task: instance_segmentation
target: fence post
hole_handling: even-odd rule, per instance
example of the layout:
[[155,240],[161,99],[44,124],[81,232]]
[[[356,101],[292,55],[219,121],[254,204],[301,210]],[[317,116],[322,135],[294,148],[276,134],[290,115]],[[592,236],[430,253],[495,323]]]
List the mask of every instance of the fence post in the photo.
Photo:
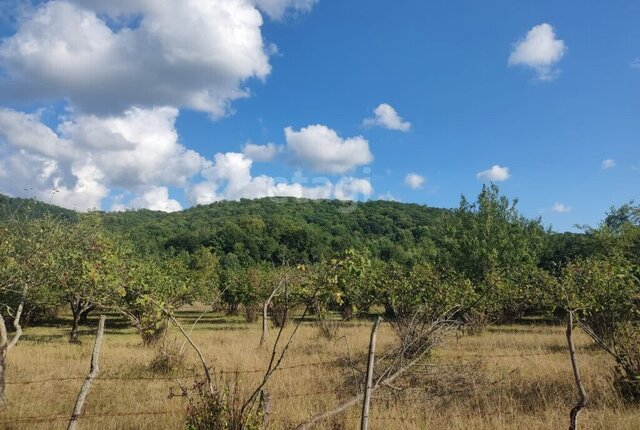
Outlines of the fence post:
[[261,390],[260,395],[259,410],[262,415],[262,429],[267,430],[269,427],[272,402],[272,398],[270,394],[264,390]]
[[102,314],[99,321],[97,333],[91,359],[90,370],[88,375],[83,383],[76,401],[68,426],[67,430],[75,430],[77,426],[78,417],[82,414],[83,407],[89,392],[92,383],[99,371],[99,357],[104,331],[106,317]]
[[378,316],[375,321],[372,328],[369,347],[366,381],[366,385],[363,402],[361,421],[361,430],[368,430],[368,422],[370,403],[372,385],[373,377],[377,329],[381,320],[381,316]]
[[566,334],[573,373],[579,397],[578,401],[570,413],[570,423],[569,430],[577,430],[578,426],[578,416],[587,403],[587,396],[581,377],[576,355],[576,350],[572,335],[573,333],[573,311],[568,310],[567,321]]

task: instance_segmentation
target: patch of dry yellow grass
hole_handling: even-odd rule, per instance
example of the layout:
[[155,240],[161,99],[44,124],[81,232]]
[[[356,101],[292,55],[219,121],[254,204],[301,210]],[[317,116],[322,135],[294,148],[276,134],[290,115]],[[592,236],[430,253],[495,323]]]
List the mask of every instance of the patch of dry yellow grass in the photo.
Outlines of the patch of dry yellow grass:
[[[451,339],[434,354],[428,367],[415,374],[423,389],[395,392],[387,387],[373,396],[370,427],[374,429],[556,429],[566,427],[569,410],[575,402],[576,395],[562,327],[533,325],[492,327],[481,335]],[[102,352],[100,377],[121,377],[125,379],[99,379],[91,390],[85,412],[89,417],[80,420],[81,428],[114,429],[178,429],[184,427],[181,412],[186,404],[182,398],[168,398],[169,390],[177,385],[171,380],[129,380],[125,378],[155,377],[145,369],[157,351],[142,346],[139,337],[130,330],[115,327],[116,321],[107,322],[107,330]],[[87,371],[93,340],[92,329],[84,328],[79,346],[67,343],[68,327],[27,328],[20,345],[9,354],[7,380],[14,382],[78,376],[78,379],[27,384],[9,384],[8,405],[0,414],[0,427],[8,429],[66,429],[65,418],[39,423],[18,421],[33,416],[66,416],[71,412],[77,392]],[[273,398],[272,429],[290,428],[308,416],[336,405],[354,392],[352,371],[334,363],[291,368],[306,363],[331,362],[349,355],[362,359],[367,348],[370,324],[364,321],[344,327],[335,341],[322,339],[312,324],[303,324],[283,363],[284,369],[275,375],[267,387]],[[256,385],[261,373],[245,371],[265,368],[270,350],[258,348],[260,324],[246,325],[239,320],[211,314],[202,319],[193,332],[193,339],[200,345],[210,364],[219,371],[239,371],[239,385],[246,390]],[[579,356],[590,404],[581,417],[582,429],[640,429],[640,408],[623,405],[610,386],[610,358],[591,347],[586,336],[578,336]],[[359,406],[319,428],[358,428]],[[379,337],[379,351],[384,352],[394,341],[392,330],[383,325]],[[173,412],[159,415],[100,416],[136,412]],[[199,315],[194,310],[180,314],[183,322],[193,321]],[[189,350],[187,366],[197,367],[196,355]],[[233,373],[221,376],[234,381]],[[275,336],[275,329],[270,330],[270,342]],[[188,384],[194,380],[185,377],[184,382]],[[174,329],[169,336],[179,337]]]

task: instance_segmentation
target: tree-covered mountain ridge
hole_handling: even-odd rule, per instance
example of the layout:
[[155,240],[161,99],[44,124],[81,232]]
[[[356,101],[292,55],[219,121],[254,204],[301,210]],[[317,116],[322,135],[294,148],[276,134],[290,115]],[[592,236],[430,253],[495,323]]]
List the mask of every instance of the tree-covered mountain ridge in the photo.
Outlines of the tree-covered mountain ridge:
[[[223,254],[235,253],[242,262],[291,260],[300,261],[317,261],[338,250],[367,247],[382,259],[404,261],[425,257],[434,252],[435,242],[452,213],[452,209],[436,208],[417,204],[386,201],[355,202],[351,201],[298,199],[287,197],[232,201],[222,201],[206,205],[195,206],[178,212],[169,213],[145,209],[120,212],[100,212],[105,226],[112,231],[126,234],[139,246],[146,250],[162,248],[193,251],[203,246],[212,248]],[[17,213],[28,213],[35,217],[48,214],[70,220],[76,219],[78,214],[74,211],[31,199],[21,199],[0,195],[0,216],[5,218]]]

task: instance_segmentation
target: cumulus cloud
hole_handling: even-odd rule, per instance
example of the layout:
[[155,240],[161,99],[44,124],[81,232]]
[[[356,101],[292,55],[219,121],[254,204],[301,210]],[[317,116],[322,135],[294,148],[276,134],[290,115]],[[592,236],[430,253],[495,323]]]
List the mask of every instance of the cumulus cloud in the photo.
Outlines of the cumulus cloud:
[[249,95],[244,83],[251,78],[264,79],[270,72],[269,56],[270,48],[264,43],[261,31],[262,15],[249,0],[183,0],[176,2],[140,0],[53,0],[37,6],[21,20],[16,33],[0,43],[0,91],[5,97],[17,100],[36,101],[66,99],[83,113],[116,114],[135,106],[170,106],[191,108],[218,117],[227,114],[231,101]]
[[378,126],[392,130],[396,130],[405,132],[409,131],[411,127],[411,123],[403,120],[392,106],[386,103],[383,103],[373,110],[375,116],[372,118],[368,118],[363,121],[363,125],[367,127]]
[[315,171],[338,174],[347,172],[358,166],[366,165],[373,161],[373,156],[369,148],[369,143],[364,137],[360,136],[345,139],[339,136],[337,132],[323,125],[316,124],[295,131],[290,127],[285,128],[285,137],[288,149],[291,153],[294,161]]
[[279,148],[275,144],[271,143],[264,145],[260,145],[254,144],[247,142],[242,149],[243,154],[248,158],[256,162],[268,162],[274,160],[279,151]]
[[[142,190],[147,193],[155,187],[170,185],[184,187],[190,178],[209,165],[208,161],[195,152],[187,149],[179,143],[175,125],[177,110],[173,108],[140,109],[135,107],[118,116],[81,116],[63,121],[55,130],[42,123],[37,115],[0,108],[0,169],[6,173],[0,180],[0,189],[14,195],[32,195],[42,200],[49,200],[53,195],[53,202],[62,206],[83,210],[100,208],[102,200],[108,195],[111,188],[119,188],[135,194]],[[151,195],[144,201],[150,202]]]
[[162,187],[152,186],[145,190],[137,197],[130,202],[127,206],[133,209],[140,209],[145,208],[156,211],[171,212],[180,211],[182,208],[181,204],[176,200],[169,198],[169,191],[167,187]]
[[420,188],[424,185],[425,181],[424,177],[418,174],[414,173],[410,173],[408,174],[407,174],[404,180],[405,185],[406,185],[410,188],[415,190]]
[[508,167],[503,167],[499,165],[493,165],[492,167],[486,170],[477,173],[476,177],[478,180],[485,181],[499,182],[508,180],[510,177],[510,172]]
[[556,213],[566,213],[571,212],[572,208],[562,203],[558,202],[556,202],[551,208],[552,211]]
[[284,17],[287,10],[300,13],[303,12],[309,12],[318,0],[255,0],[256,5],[270,17],[275,20],[280,20]]
[[547,23],[543,23],[532,28],[523,39],[517,41],[514,45],[508,61],[509,66],[515,66],[519,65],[531,68],[536,71],[538,80],[545,81],[553,80],[557,76],[559,72],[555,67],[567,51],[564,41],[557,38],[553,27]]
[[399,201],[392,193],[388,192],[380,194],[377,196],[377,200],[388,201],[394,202],[398,202]]
[[[181,203],[170,197],[169,186],[182,187],[190,204],[205,204],[225,199],[232,199],[287,196],[314,199],[360,200],[368,198],[374,191],[368,179],[343,177],[334,184],[326,178],[316,178],[309,182],[303,177],[290,181],[265,175],[253,175],[252,169],[255,158],[265,157],[274,151],[275,145],[245,145],[245,153],[218,153],[211,161],[181,145],[174,125],[178,112],[176,108],[156,108],[150,109],[132,108],[119,115],[104,116],[81,115],[64,119],[54,128],[45,125],[37,114],[30,114],[0,108],[0,188],[3,192],[20,196],[28,195],[66,207],[81,210],[100,208],[111,197],[111,210],[119,210],[144,208],[163,211],[176,211],[182,208]],[[341,139],[333,131],[332,149],[340,156],[351,153],[353,144]],[[342,171],[344,164],[330,158],[323,161],[327,166],[339,165]],[[360,145],[360,138],[356,138],[355,149]],[[195,177],[203,179],[194,182]]]
[[608,169],[616,167],[616,163],[615,160],[611,159],[606,159],[602,161],[602,169]]
[[251,172],[253,161],[240,153],[220,153],[215,156],[214,163],[203,171],[202,176],[206,179],[187,188],[187,197],[192,204],[207,204],[224,199],[235,200],[246,198],[275,197],[291,197],[315,199],[324,199],[335,198],[343,200],[358,200],[363,197],[367,198],[373,193],[373,187],[367,179],[344,177],[334,184],[325,178],[317,178],[308,184],[306,180],[299,182],[287,181],[283,178],[275,178],[265,175],[253,176]]
[[[248,84],[252,80],[264,80],[271,73],[270,58],[278,48],[264,42],[261,30],[263,23],[261,11],[277,21],[290,13],[308,12],[318,0],[183,0],[176,2],[144,0],[54,0],[34,2],[25,1],[26,7],[20,9],[20,19],[10,18],[13,34],[0,40],[0,102],[65,102],[67,110],[55,125],[43,122],[39,115],[0,108],[0,191],[19,196],[31,196],[70,208],[84,210],[99,208],[110,201],[112,210],[144,208],[166,211],[181,210],[181,203],[170,197],[170,186],[183,189],[190,202],[200,204],[219,200],[282,195],[313,198],[345,197],[349,192],[367,192],[367,185],[357,180],[345,181],[339,189],[328,181],[307,186],[251,173],[252,162],[273,160],[281,149],[275,145],[244,145],[243,154],[218,154],[212,162],[180,144],[175,124],[180,109],[185,108],[207,113],[215,119],[231,113],[233,100],[249,96]],[[313,166],[327,166],[331,172],[343,172],[372,158],[364,138],[341,139],[336,135],[328,144],[332,155]],[[295,154],[309,155],[308,148]]]
[[334,198],[341,200],[359,200],[360,197],[368,198],[373,193],[373,188],[369,180],[360,178],[346,177],[337,182],[334,189]]
[[236,200],[244,198],[251,198],[285,196],[318,198],[322,195],[330,198],[331,190],[323,192],[319,189],[308,189],[298,184],[289,184],[265,175],[254,177],[251,172],[253,161],[241,153],[219,153],[215,155],[213,164],[202,172],[205,181],[190,186],[187,191],[187,197],[192,204],[207,204],[223,199]]
[[63,136],[74,142],[75,147],[82,152],[90,151],[93,157],[93,161],[103,172],[108,172],[110,185],[125,188],[131,188],[142,185],[170,184],[184,187],[190,177],[207,165],[207,161],[196,152],[187,149],[178,142],[178,134],[175,128],[175,121],[179,112],[173,108],[161,108],[147,109],[133,108],[118,116],[99,117],[93,116],[82,116],[60,125],[59,129]]

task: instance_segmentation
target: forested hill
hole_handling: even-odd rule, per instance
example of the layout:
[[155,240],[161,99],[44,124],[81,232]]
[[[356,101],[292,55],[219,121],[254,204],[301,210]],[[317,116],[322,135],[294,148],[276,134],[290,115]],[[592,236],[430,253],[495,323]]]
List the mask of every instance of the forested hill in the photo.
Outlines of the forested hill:
[[[262,261],[314,262],[330,256],[337,251],[349,248],[368,248],[375,256],[385,260],[408,262],[432,257],[436,251],[438,238],[442,236],[448,217],[452,214],[451,210],[412,204],[384,201],[358,203],[329,200],[312,200],[289,198],[265,198],[253,200],[227,201],[194,207],[180,212],[168,213],[144,210],[104,213],[104,224],[111,231],[127,234],[141,250],[152,252],[162,249],[170,249],[194,251],[202,246],[210,247],[222,254],[235,254],[243,266]],[[19,207],[26,208],[34,214],[50,213],[72,219],[74,212],[44,203],[1,196],[0,201],[3,216]]]
[[232,253],[238,257],[240,263],[245,265],[260,261],[279,263],[286,260],[292,262],[315,262],[327,257],[339,250],[367,247],[384,260],[406,261],[426,257],[425,253],[435,252],[433,242],[450,211],[411,204],[378,201],[358,204],[325,200],[302,200],[290,198],[277,199],[267,198],[255,200],[229,201],[194,207],[178,213],[166,214],[148,211],[123,212],[106,214],[105,225],[112,230],[128,233],[136,243],[154,247],[158,246],[193,251],[202,246],[213,248],[223,255]]
[[41,202],[31,199],[15,198],[0,194],[0,220],[5,220],[19,214],[23,217],[34,218],[39,218],[47,214],[59,218],[67,220],[76,220],[78,214],[72,210],[67,209],[54,205]]

